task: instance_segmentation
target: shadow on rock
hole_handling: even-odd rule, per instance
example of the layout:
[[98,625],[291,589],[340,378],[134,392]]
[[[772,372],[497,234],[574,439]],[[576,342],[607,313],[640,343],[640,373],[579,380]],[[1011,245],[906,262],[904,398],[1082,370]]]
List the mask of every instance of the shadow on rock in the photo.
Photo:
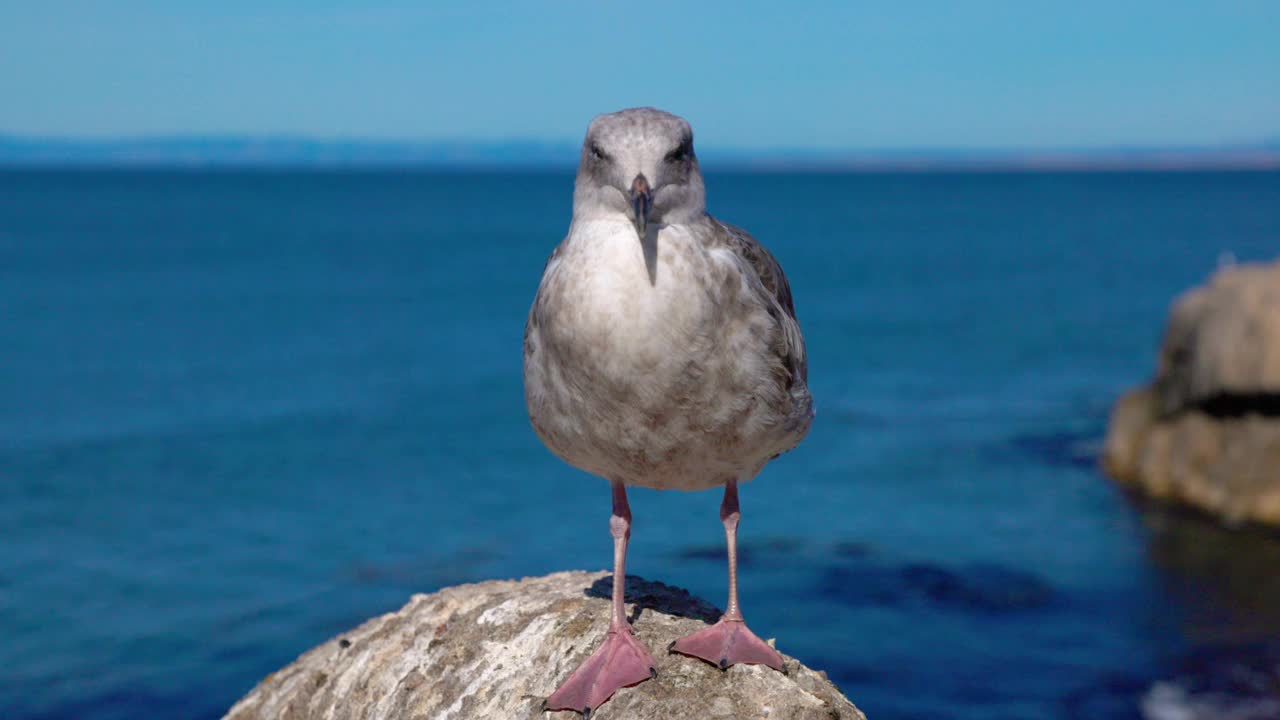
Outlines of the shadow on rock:
[[[719,609],[694,596],[684,589],[659,582],[646,580],[637,576],[627,575],[625,579],[624,602],[636,605],[629,619],[634,623],[642,610],[646,609],[676,616],[700,620],[710,624],[716,621],[722,613]],[[583,592],[585,596],[609,600],[612,596],[613,575],[608,575],[597,580]]]

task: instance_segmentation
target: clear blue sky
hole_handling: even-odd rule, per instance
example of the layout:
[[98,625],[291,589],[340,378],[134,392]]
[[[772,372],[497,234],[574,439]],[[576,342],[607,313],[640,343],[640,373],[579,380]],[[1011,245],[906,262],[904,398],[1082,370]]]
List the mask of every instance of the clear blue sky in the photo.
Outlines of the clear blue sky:
[[279,1],[12,0],[0,4],[0,132],[63,136],[249,133],[385,139],[577,139],[593,114],[632,105],[653,104],[689,117],[703,143],[744,147],[927,148],[1057,148],[1235,143],[1280,139],[1280,0],[1151,0],[982,2],[978,0],[810,3],[794,10],[789,3],[601,2],[483,3]]

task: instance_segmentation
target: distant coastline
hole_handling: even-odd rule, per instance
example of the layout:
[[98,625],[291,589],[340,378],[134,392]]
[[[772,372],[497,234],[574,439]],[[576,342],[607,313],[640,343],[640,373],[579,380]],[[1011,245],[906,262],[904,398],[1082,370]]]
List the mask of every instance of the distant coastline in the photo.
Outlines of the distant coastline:
[[[41,168],[162,168],[399,169],[569,169],[577,163],[578,146],[571,142],[523,140],[489,141],[400,141],[325,139],[281,136],[147,137],[104,139],[26,137],[0,134],[0,169]],[[841,171],[1198,170],[1280,170],[1280,140],[1255,144],[1194,147],[1127,147],[1066,149],[904,149],[900,150],[700,148],[704,165],[723,169]]]

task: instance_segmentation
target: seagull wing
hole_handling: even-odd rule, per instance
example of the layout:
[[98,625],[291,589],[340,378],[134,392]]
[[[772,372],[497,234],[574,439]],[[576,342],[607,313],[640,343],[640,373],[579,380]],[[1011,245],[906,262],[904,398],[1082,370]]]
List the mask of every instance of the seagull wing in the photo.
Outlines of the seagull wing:
[[545,263],[538,290],[527,318],[523,343],[525,360],[527,361],[535,351],[535,342],[532,337],[536,331],[541,307],[545,303],[546,299],[542,291],[547,282],[549,276],[559,263],[564,246],[564,240],[554,248],[554,249]]
[[770,252],[748,232],[736,226],[713,219],[715,228],[714,241],[737,256],[754,274],[758,280],[764,304],[781,331],[777,351],[784,365],[791,373],[790,389],[794,395],[802,395],[807,400],[807,364],[804,340],[796,317],[793,299],[789,284],[780,265]]

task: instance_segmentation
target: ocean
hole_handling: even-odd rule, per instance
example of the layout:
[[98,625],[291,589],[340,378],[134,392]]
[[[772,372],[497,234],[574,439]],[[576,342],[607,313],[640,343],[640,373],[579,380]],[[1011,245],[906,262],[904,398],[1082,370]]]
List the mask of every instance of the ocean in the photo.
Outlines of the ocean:
[[[564,465],[541,446],[526,421],[521,382],[521,331],[546,257],[568,229],[572,173],[188,171],[0,171],[0,717],[18,719],[216,718],[261,678],[327,638],[423,593],[457,583],[609,566],[608,484]],[[707,179],[711,213],[753,231],[784,264],[807,339],[817,416],[808,439],[742,488],[742,604],[754,629],[809,665],[825,671],[872,720],[1062,718],[1171,720],[1202,706],[1233,720],[1280,716],[1273,669],[1280,661],[1280,535],[1219,529],[1213,522],[1126,498],[1096,467],[1109,406],[1121,391],[1149,379],[1170,301],[1224,263],[1280,256],[1280,172],[714,173]],[[635,490],[629,571],[724,603],[725,584],[718,494]]]

